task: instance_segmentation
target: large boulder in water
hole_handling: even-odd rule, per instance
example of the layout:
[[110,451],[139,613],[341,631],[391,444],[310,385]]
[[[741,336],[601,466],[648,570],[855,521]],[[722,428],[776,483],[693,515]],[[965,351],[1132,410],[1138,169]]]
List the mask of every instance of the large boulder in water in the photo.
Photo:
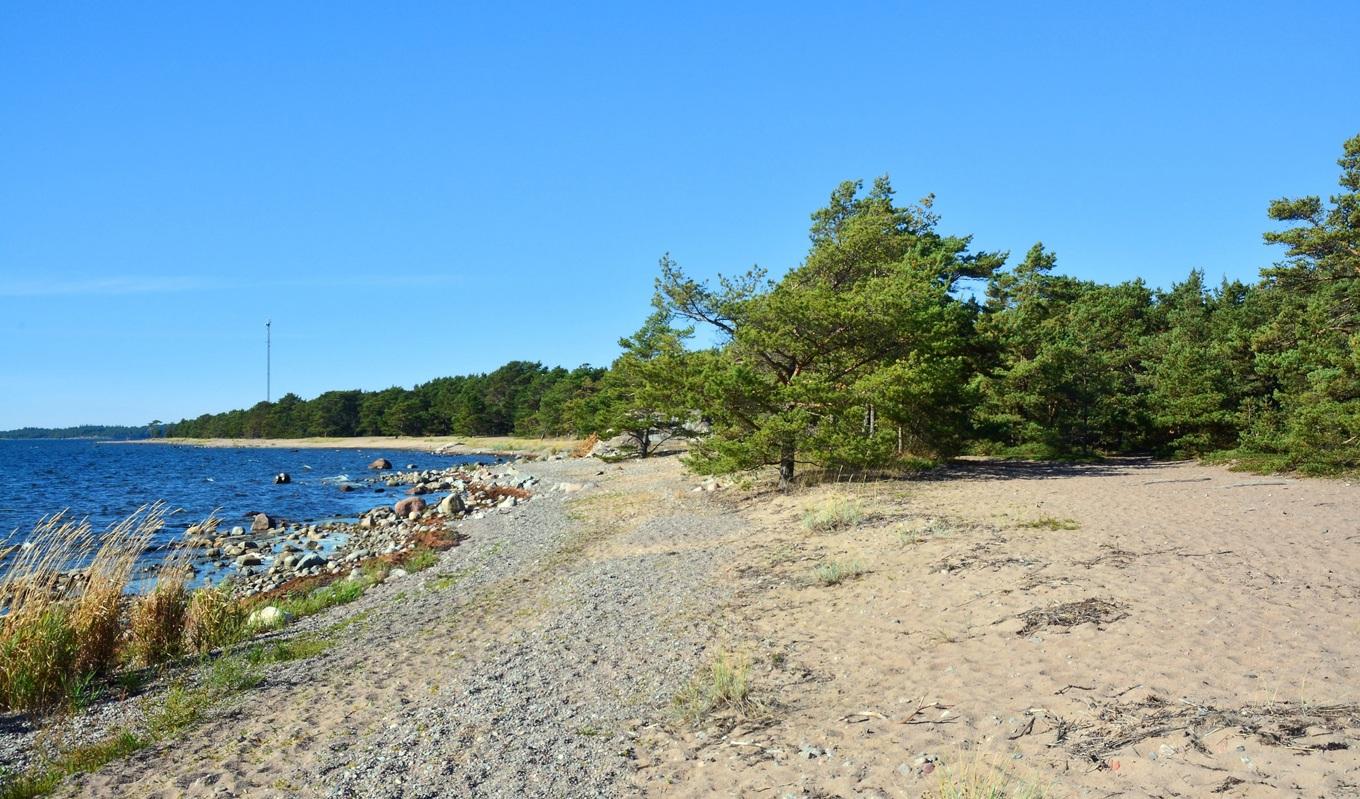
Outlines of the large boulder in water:
[[390,461],[384,458],[378,458],[371,462],[368,466],[369,469],[374,470],[390,470],[392,466]]
[[278,473],[273,479],[273,484],[291,484],[291,476],[286,473]]
[[408,497],[397,502],[394,506],[394,510],[399,517],[406,518],[412,513],[419,513],[424,511],[428,504],[422,499],[418,497]]
[[274,526],[274,520],[266,514],[260,513],[254,516],[251,526],[251,531],[257,533],[266,531],[270,529]]

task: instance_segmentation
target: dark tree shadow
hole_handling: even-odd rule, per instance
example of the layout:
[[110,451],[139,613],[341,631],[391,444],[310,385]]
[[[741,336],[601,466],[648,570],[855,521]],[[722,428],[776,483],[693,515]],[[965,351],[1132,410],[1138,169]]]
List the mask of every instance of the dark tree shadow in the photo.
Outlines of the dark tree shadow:
[[1187,461],[1155,459],[1149,456],[1120,456],[1085,462],[998,460],[981,458],[977,459],[968,458],[957,460],[938,468],[906,478],[924,481],[966,479],[1017,480],[1038,480],[1080,477],[1103,477],[1124,475]]

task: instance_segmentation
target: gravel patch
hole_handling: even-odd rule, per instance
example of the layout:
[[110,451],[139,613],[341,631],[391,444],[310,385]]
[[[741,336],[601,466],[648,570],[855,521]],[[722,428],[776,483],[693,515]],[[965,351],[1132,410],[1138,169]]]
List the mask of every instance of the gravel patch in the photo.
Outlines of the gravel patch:
[[670,701],[704,659],[719,609],[733,590],[715,577],[741,522],[705,495],[685,490],[678,464],[669,458],[608,468],[593,460],[531,462],[519,467],[540,480],[530,501],[457,524],[465,539],[429,569],[375,585],[357,601],[299,621],[276,636],[321,635],[336,643],[314,658],[272,666],[263,685],[231,700],[188,734],[68,783],[67,795],[413,797],[593,797],[631,794],[636,731],[670,716]]
[[[699,612],[722,603],[728,591],[711,579],[717,550],[695,545],[722,540],[736,531],[736,519],[709,514],[671,513],[646,520],[634,530],[609,541],[615,555],[576,564],[547,587],[544,616],[484,652],[431,700],[413,704],[388,726],[327,759],[316,773],[332,797],[438,797],[451,795],[589,797],[627,793],[624,782],[632,770],[634,730],[668,710],[671,697],[689,678],[710,636],[708,616]],[[517,548],[537,549],[535,542],[564,536],[569,522],[560,503],[542,503],[514,522]],[[664,548],[684,541],[685,551]]]

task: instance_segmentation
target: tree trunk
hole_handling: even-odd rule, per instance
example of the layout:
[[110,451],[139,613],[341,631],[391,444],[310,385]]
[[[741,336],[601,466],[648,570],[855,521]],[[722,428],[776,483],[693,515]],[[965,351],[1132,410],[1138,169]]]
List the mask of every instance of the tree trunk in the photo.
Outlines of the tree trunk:
[[642,433],[642,435],[639,439],[640,447],[639,446],[640,458],[645,459],[650,453],[651,445],[650,428]]
[[780,488],[786,488],[791,485],[795,471],[795,456],[796,452],[795,447],[791,444],[786,443],[781,449],[779,465],[780,473]]

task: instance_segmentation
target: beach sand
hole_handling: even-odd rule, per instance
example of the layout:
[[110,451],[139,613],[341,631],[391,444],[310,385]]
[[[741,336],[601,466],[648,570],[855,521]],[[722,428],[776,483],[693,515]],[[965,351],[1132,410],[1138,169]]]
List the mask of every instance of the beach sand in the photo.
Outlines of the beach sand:
[[[730,608],[728,647],[750,658],[755,696],[770,707],[732,730],[690,731],[642,772],[658,796],[921,796],[938,787],[943,773],[973,770],[1063,796],[1343,797],[1360,795],[1357,665],[1360,661],[1360,490],[1346,482],[1246,475],[1189,463],[1127,461],[1093,465],[967,463],[940,480],[823,487],[797,495],[749,499],[738,504],[753,534],[737,571],[756,569],[772,577]],[[823,534],[804,529],[802,515],[836,497],[850,497],[866,515],[858,525]],[[857,563],[867,572],[833,587],[809,578],[814,566],[832,560]]]
[[[1360,489],[1345,481],[1251,476],[1195,464],[1126,460],[1084,465],[971,462],[920,479],[820,486],[781,494],[767,485],[711,491],[669,457],[612,466],[586,459],[523,465],[572,489],[548,490],[525,507],[464,526],[466,540],[430,569],[308,620],[301,630],[339,630],[325,653],[272,670],[262,686],[225,705],[194,731],[67,783],[64,794],[95,796],[568,796],[937,797],[943,775],[970,774],[1034,789],[1030,797],[1343,797],[1360,795],[1360,581]],[[740,711],[723,706],[693,723],[679,719],[670,703],[719,651],[749,663],[750,703]],[[804,516],[837,501],[854,510],[836,530],[809,530]],[[813,570],[834,561],[863,571],[833,586],[816,579]]]

